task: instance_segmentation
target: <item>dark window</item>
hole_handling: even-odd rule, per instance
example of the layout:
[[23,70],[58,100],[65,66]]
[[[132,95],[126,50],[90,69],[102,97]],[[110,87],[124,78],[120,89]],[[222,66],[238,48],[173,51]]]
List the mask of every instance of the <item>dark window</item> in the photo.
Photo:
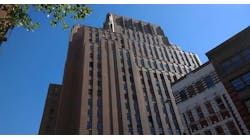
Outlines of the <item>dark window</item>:
[[204,115],[201,108],[199,107],[197,107],[196,110],[199,117],[200,118],[204,118]]
[[101,63],[98,63],[97,66],[97,68],[101,69]]
[[242,52],[242,56],[244,57],[245,61],[248,61],[249,63],[250,59],[250,49],[247,49]]
[[131,116],[128,112],[127,115],[127,120],[131,121],[129,120],[131,120]]
[[90,61],[89,66],[93,68],[93,62],[91,62]]
[[92,99],[90,97],[88,100],[88,105],[91,105],[92,103]]
[[180,98],[181,96],[181,100],[184,101],[188,98],[187,97],[185,90],[183,90],[179,92]]
[[165,64],[166,70],[169,71],[170,70],[168,64]]
[[197,130],[198,130],[198,128],[196,124],[192,124],[191,126],[190,124],[190,127],[193,133],[194,132]]
[[238,91],[246,87],[245,86],[245,85],[243,81],[239,78],[236,79],[231,81],[231,83],[233,87],[236,91]]
[[202,92],[205,88],[203,85],[202,81],[198,81],[197,83],[196,81],[196,87],[198,91],[198,92]]
[[98,99],[97,104],[98,107],[101,107],[102,105],[102,99]]
[[139,134],[140,136],[142,133],[142,129],[141,125],[137,125],[137,131]]
[[245,83],[245,84],[250,85],[250,73],[248,73],[244,75],[243,74],[242,78]]
[[91,129],[92,127],[91,121],[88,121],[87,125],[87,129]]
[[187,113],[188,117],[190,121],[190,122],[194,122],[194,118],[190,109]]
[[92,114],[92,112],[89,108],[88,110],[88,116],[91,116]]
[[225,109],[225,104],[224,106],[222,99],[221,101],[221,97],[220,99],[219,97],[214,100],[216,101],[218,108],[219,106],[220,110]]
[[150,109],[149,105],[146,105],[146,109],[148,113],[150,110]]
[[230,61],[226,61],[222,63],[222,68],[223,72],[227,72],[226,73],[230,71],[231,69],[231,65]]
[[214,113],[214,110],[210,102],[206,102],[205,105],[207,109],[210,114]]
[[103,72],[99,71],[97,73],[98,78],[102,78],[102,73]]
[[235,126],[234,122],[232,121],[230,121],[226,123],[227,128],[228,126],[229,131],[232,135],[236,135],[239,134],[239,133],[236,127]]
[[223,135],[225,134],[223,128],[221,126],[216,126],[218,127],[215,127],[216,132],[218,133],[216,134]]
[[239,68],[243,62],[242,61],[239,55],[234,56],[231,60],[231,64],[235,70],[236,67],[237,68]]
[[208,76],[204,78],[206,84],[209,89],[211,87],[214,86],[214,82],[211,76]]
[[162,128],[159,128],[159,134],[161,135],[165,134],[164,133]]
[[125,97],[125,99],[128,99],[128,94],[126,92]]
[[189,95],[190,97],[191,95],[191,97],[195,95],[195,91],[193,86],[191,84],[188,88],[187,86],[187,91]]
[[103,127],[101,122],[98,122],[97,128],[100,129],[104,128]]
[[123,80],[125,83],[126,79],[126,76],[124,74],[123,76]]

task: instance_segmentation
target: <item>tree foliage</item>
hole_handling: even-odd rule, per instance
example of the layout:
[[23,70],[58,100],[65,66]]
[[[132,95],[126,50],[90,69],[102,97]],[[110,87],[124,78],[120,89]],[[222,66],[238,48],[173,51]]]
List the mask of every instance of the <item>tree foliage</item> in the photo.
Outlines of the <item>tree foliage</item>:
[[1,4],[0,7],[1,16],[0,19],[0,42],[3,41],[4,37],[8,30],[13,28],[17,26],[21,26],[29,31],[39,28],[40,24],[39,21],[34,22],[28,12],[30,9],[35,10],[41,12],[50,19],[50,24],[53,26],[60,24],[62,25],[63,29],[67,29],[71,27],[68,24],[65,20],[66,17],[70,17],[74,19],[75,20],[83,19],[89,14],[93,11],[85,5],[83,4],[39,4],[29,5],[25,4],[5,5]]

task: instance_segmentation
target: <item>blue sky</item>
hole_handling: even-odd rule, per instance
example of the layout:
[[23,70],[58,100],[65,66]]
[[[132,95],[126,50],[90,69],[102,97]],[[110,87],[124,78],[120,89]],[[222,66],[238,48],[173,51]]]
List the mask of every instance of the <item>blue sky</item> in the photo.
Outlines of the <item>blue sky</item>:
[[[39,129],[40,123],[42,116],[45,100],[49,83],[57,83],[61,84],[63,77],[64,66],[67,52],[70,30],[62,30],[60,25],[54,28],[49,25],[47,17],[43,15],[32,11],[32,17],[37,21],[41,21],[41,27],[33,32],[28,32],[22,28],[15,28],[9,36],[8,42],[4,43],[0,49],[0,134],[37,134]],[[87,17],[84,21],[75,21],[67,20],[71,25],[78,23],[101,28],[107,13],[109,12],[145,21],[159,25],[163,28],[165,34],[172,43],[180,46],[184,50],[198,54],[203,64],[207,60],[205,53],[235,34],[250,25],[250,5],[87,5],[93,9],[93,13]]]

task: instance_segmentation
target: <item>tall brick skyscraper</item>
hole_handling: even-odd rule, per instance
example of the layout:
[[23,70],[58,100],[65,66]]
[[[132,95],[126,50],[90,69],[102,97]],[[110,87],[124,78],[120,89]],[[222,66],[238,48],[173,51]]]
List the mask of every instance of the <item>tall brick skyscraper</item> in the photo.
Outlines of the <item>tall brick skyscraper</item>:
[[[182,51],[179,47],[170,44],[168,40],[159,26],[125,17],[112,14],[108,14],[103,29],[78,25],[74,26],[71,34],[67,59],[65,67],[63,83],[59,90],[60,95],[57,95],[58,101],[58,105],[46,105],[40,130],[40,134],[182,134],[183,128],[176,107],[170,84],[179,78],[200,65],[200,61],[196,55],[191,53]],[[56,85],[52,85],[49,92],[55,92],[51,89]],[[49,112],[54,110],[56,112]]]

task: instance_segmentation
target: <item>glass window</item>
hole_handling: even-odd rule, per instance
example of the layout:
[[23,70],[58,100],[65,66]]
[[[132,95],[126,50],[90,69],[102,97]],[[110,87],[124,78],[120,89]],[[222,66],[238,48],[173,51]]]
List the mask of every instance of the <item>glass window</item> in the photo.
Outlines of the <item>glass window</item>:
[[179,92],[179,96],[180,95],[182,101],[186,100],[187,98],[187,96],[185,90],[183,90]]
[[226,61],[222,63],[222,69],[225,73],[226,72],[230,71],[231,67],[231,63],[228,61]]
[[248,73],[244,75],[243,74],[242,78],[244,82],[248,85],[250,85],[250,73]]
[[207,109],[207,110],[209,113],[210,114],[214,113],[214,110],[210,102],[206,102],[205,105]]
[[242,63],[241,59],[239,55],[235,55],[237,56],[234,56],[231,60],[233,67],[234,68],[239,68],[243,62]]
[[204,118],[204,115],[201,108],[199,107],[197,107],[196,110],[199,117],[200,118]]
[[141,65],[144,66],[144,61],[145,60],[141,59]]
[[87,125],[87,129],[91,129],[92,128],[91,121],[88,121]]
[[195,82],[197,83],[195,84],[198,91],[199,92],[201,92],[206,89],[205,88],[203,85],[202,81],[197,81],[199,82]]
[[236,135],[239,134],[237,128],[236,129],[235,125],[233,121],[230,121],[226,123],[226,125],[229,130],[229,131],[232,135]]
[[91,105],[92,103],[92,99],[90,97],[88,100],[88,105]]
[[140,134],[142,134],[142,129],[141,125],[137,125],[137,132]]
[[242,52],[242,56],[243,56],[245,60],[249,62],[250,60],[250,49],[247,49]]
[[218,107],[222,110],[223,109],[225,109],[225,104],[224,106],[222,99],[221,101],[221,97],[220,99],[219,97],[215,99],[216,102]]
[[236,91],[238,91],[244,88],[245,86],[246,85],[242,82],[243,81],[239,79],[241,78],[237,78],[237,79],[231,81],[231,83],[233,87]]
[[93,68],[93,62],[91,62],[90,61],[89,66]]
[[223,135],[225,134],[223,128],[221,126],[216,126],[218,127],[215,127],[216,132],[218,133],[216,134]]
[[104,128],[103,127],[101,122],[98,122],[97,128],[100,129]]
[[214,82],[211,76],[210,75],[204,78],[204,79],[207,86],[209,88],[213,86],[214,86]]
[[188,87],[187,86],[187,91],[189,95],[190,96],[194,96],[195,95],[195,91],[193,86],[192,85]]
[[192,122],[194,121],[194,118],[190,109],[187,113],[187,114],[191,123]]

